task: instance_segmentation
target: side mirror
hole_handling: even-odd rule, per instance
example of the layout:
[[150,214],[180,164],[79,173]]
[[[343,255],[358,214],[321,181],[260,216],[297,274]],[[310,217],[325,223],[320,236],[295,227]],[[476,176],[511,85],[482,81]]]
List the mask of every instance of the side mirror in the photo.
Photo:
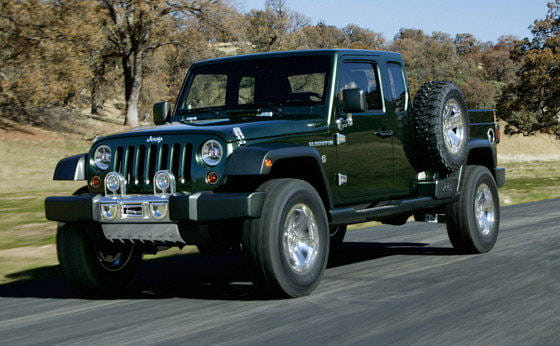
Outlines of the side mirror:
[[163,102],[155,103],[153,107],[153,120],[156,125],[165,124],[163,123],[169,122],[170,114],[170,103],[166,101],[167,102]]
[[365,92],[361,89],[342,89],[342,99],[343,111],[346,113],[355,113],[364,112],[367,110],[367,106]]

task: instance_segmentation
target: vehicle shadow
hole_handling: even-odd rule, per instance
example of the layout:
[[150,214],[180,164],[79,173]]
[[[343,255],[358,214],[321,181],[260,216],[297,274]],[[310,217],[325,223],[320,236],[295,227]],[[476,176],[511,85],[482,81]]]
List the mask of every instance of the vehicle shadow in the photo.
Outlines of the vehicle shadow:
[[[209,257],[196,254],[186,254],[153,259],[143,263],[138,276],[129,291],[121,295],[99,296],[88,295],[71,287],[59,266],[41,267],[7,275],[7,277],[17,281],[0,285],[0,297],[23,298],[88,299],[94,300],[107,299],[160,299],[176,297],[182,298],[216,300],[264,300],[273,299],[259,295],[250,281],[247,262],[242,256],[229,255]],[[332,253],[329,260],[327,272],[338,267],[395,255],[442,256],[459,255],[453,248],[431,247],[425,243],[387,243],[345,242]]]

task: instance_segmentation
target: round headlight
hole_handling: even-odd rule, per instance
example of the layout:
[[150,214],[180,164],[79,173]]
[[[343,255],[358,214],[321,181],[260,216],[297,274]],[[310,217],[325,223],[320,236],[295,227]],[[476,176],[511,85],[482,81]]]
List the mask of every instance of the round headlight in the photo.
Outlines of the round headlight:
[[218,165],[221,160],[223,156],[223,150],[222,146],[218,141],[214,140],[207,140],[202,146],[201,151],[201,155],[203,162],[209,166],[214,166]]
[[106,145],[101,145],[95,150],[94,154],[94,158],[95,164],[98,168],[102,170],[106,170],[108,169],[112,159],[112,152],[110,148]]

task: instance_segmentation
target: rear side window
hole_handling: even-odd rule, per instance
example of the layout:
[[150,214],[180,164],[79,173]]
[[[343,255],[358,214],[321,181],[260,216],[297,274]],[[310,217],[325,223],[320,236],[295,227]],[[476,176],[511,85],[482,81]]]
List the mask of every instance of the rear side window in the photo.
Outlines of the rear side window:
[[370,63],[352,62],[347,62],[343,64],[342,73],[342,84],[340,90],[347,89],[353,89],[358,88],[364,90],[366,97],[368,110],[382,110],[381,95],[379,85],[379,79],[375,65]]
[[239,87],[238,104],[241,105],[250,104],[254,103],[255,83],[255,78],[250,76],[245,76],[241,79]]
[[406,86],[402,69],[401,65],[397,63],[387,63],[389,79],[389,85],[391,90],[391,94],[392,100],[395,106],[395,112],[401,112],[406,110],[407,95],[406,90]]

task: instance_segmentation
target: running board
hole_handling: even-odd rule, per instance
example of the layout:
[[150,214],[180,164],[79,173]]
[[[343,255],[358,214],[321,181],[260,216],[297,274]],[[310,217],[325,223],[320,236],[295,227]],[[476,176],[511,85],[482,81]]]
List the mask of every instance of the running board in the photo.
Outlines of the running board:
[[331,210],[329,212],[331,220],[330,225],[350,224],[376,220],[381,220],[385,218],[401,214],[437,207],[454,202],[458,199],[458,195],[452,198],[440,199],[435,199],[431,197],[422,197],[411,199],[392,201],[391,204],[362,209],[348,208],[339,208]]

